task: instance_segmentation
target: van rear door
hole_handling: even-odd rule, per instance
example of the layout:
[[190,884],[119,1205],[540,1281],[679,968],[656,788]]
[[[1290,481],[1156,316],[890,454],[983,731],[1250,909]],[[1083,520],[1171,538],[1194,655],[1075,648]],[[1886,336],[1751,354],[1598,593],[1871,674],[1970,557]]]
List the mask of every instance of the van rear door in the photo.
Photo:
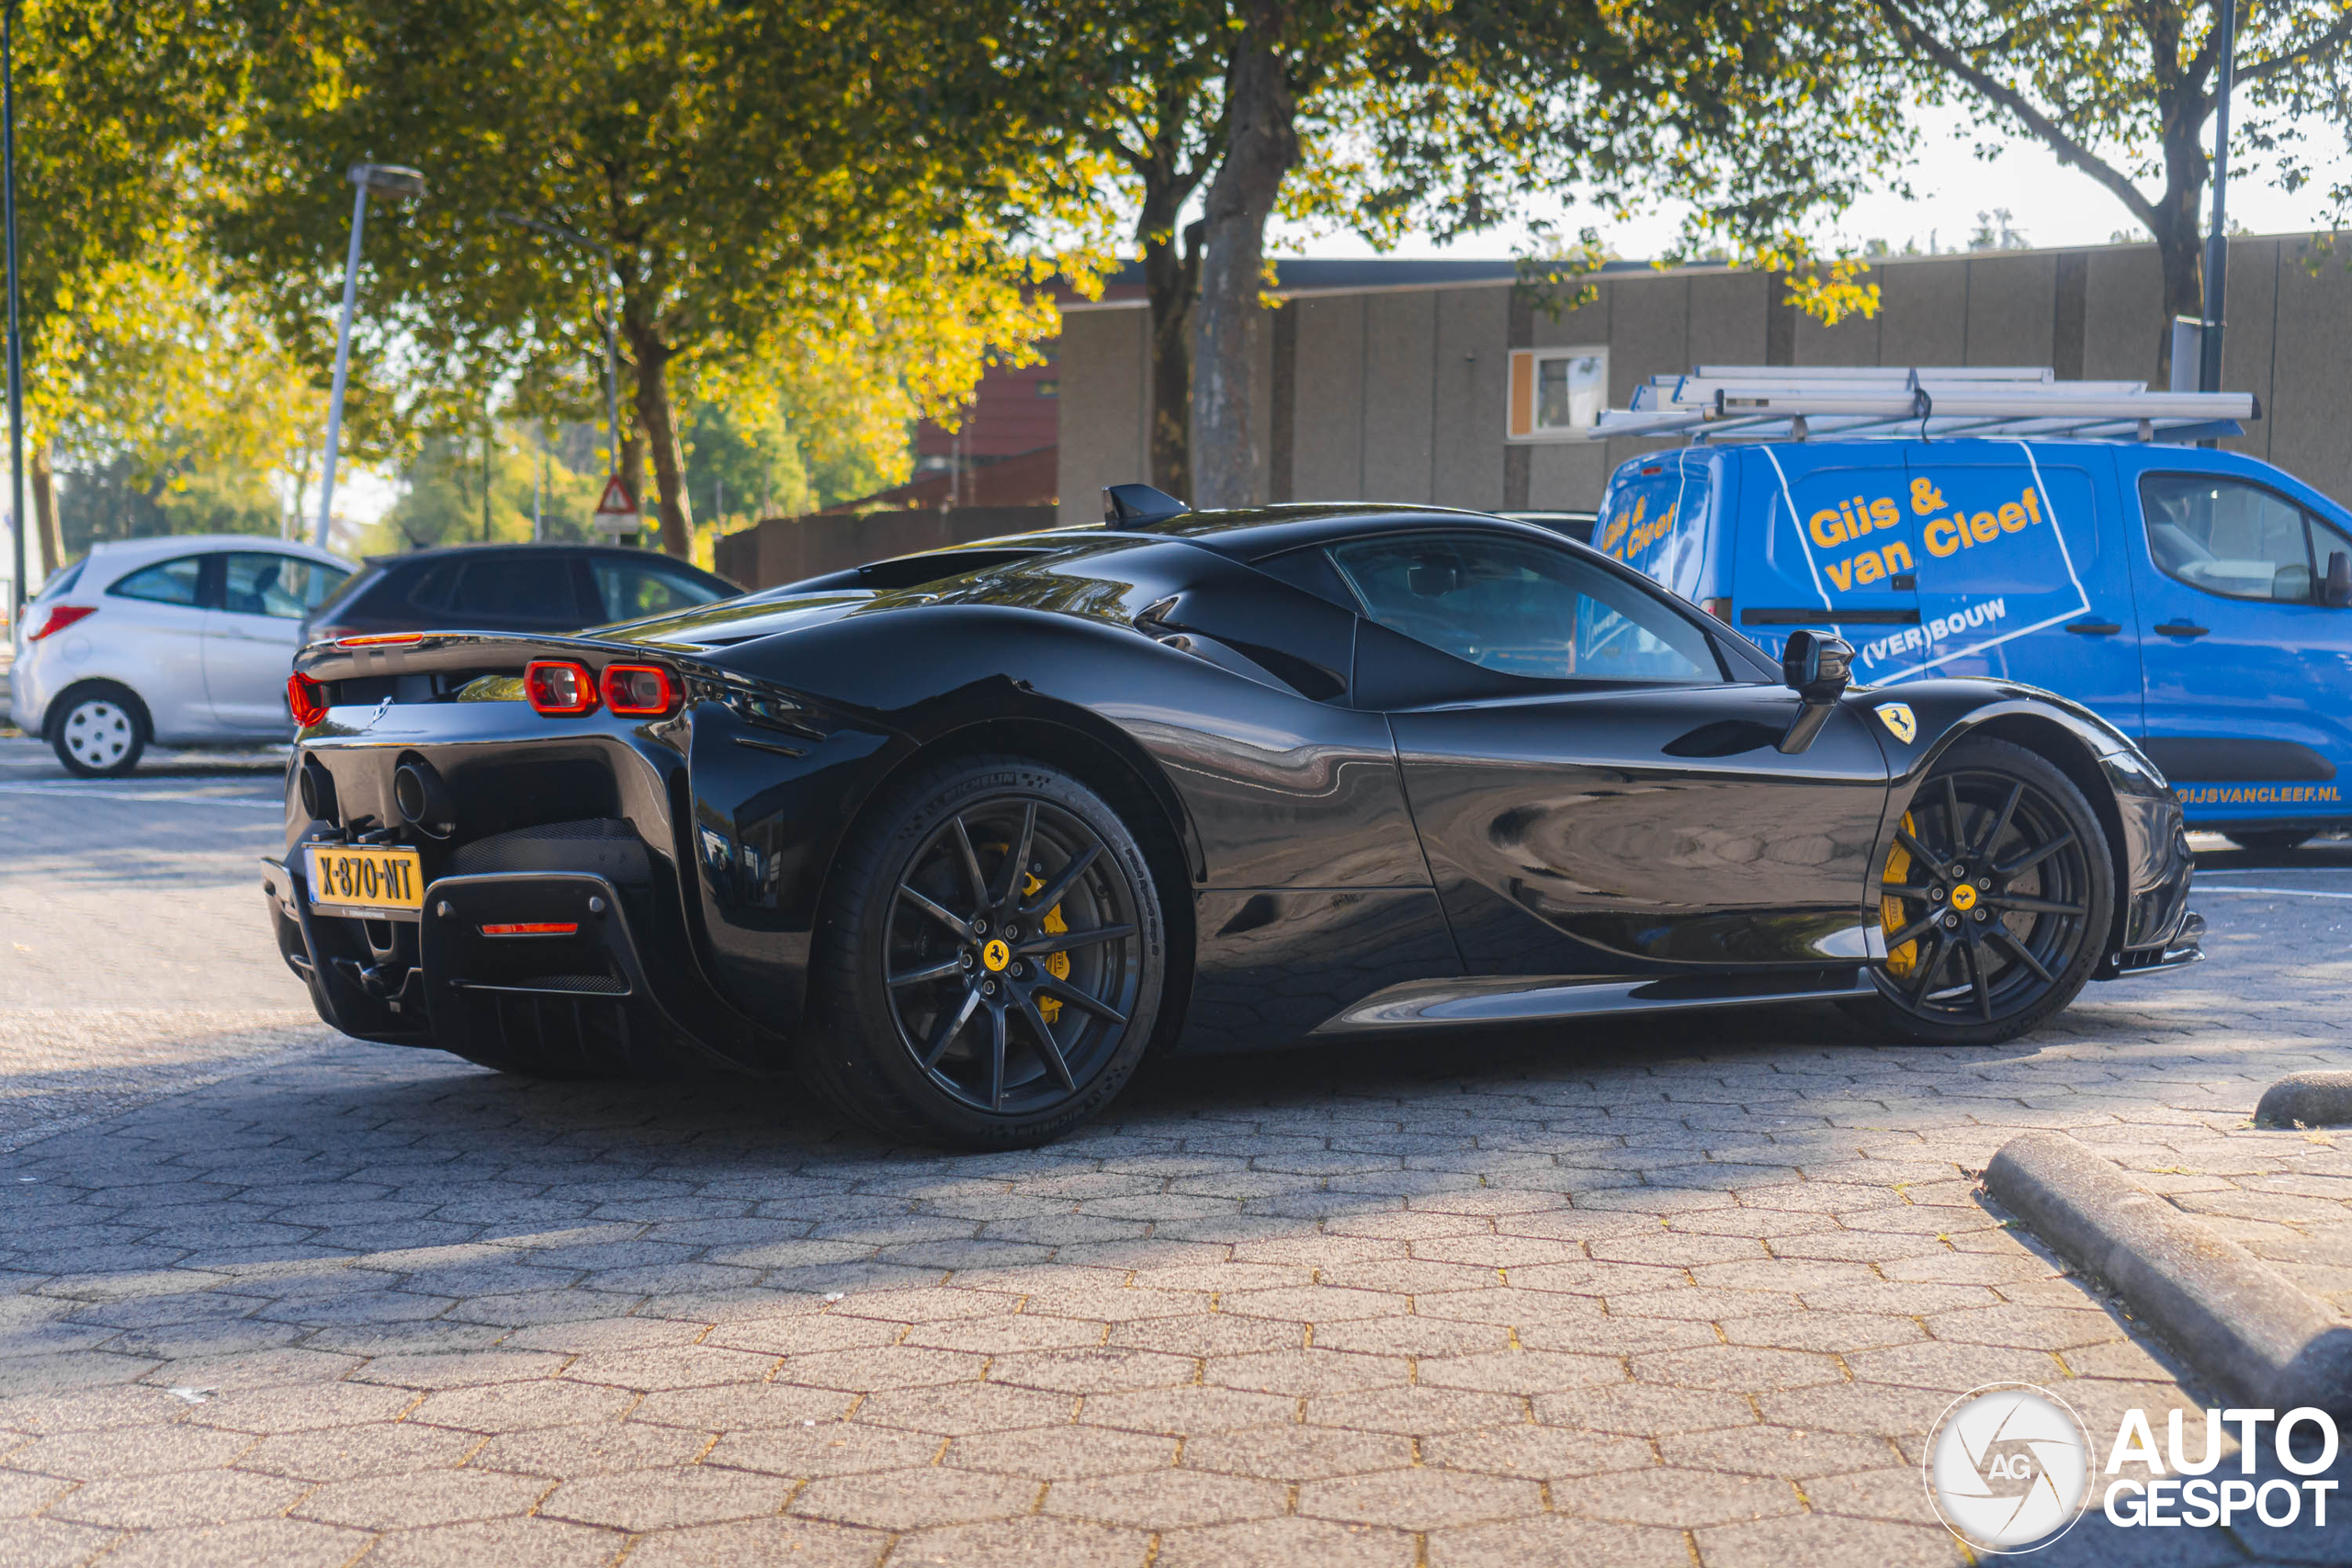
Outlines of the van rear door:
[[1883,680],[1884,643],[1920,620],[1917,592],[1918,525],[1900,505],[1905,477],[1901,446],[1894,442],[1773,444],[1743,450],[1739,536],[1734,545],[1733,619],[1738,629],[1776,659],[1796,626],[1834,631],[1856,646],[1856,680],[1874,683]]
[[1721,506],[1723,454],[1685,447],[1655,453],[1622,464],[1611,478],[1589,540],[1592,547],[1634,568],[1669,590],[1696,603],[1728,593],[1727,574],[1720,574],[1713,558],[1718,543],[1716,514]]
[[1928,673],[2015,680],[2054,691],[2090,706],[2129,735],[2141,730],[2142,702],[2131,582],[2123,551],[2102,521],[2115,516],[2112,452],[2086,446],[1986,440],[1908,443],[1908,481],[1903,507],[1918,527],[1920,625],[1902,637],[1871,671],[1874,680]]

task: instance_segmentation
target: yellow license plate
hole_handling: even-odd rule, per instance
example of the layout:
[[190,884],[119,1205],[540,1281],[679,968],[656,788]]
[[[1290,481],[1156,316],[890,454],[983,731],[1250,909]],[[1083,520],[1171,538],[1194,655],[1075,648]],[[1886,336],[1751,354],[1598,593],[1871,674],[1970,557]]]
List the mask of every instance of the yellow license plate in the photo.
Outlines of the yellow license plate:
[[314,908],[421,911],[424,888],[419,853],[413,849],[368,846],[352,847],[309,845],[309,888]]

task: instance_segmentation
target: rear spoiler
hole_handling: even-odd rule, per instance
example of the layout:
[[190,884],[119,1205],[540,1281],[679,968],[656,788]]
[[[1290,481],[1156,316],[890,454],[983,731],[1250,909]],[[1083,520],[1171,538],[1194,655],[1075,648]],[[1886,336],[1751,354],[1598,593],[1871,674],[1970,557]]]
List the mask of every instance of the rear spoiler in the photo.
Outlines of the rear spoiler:
[[651,649],[636,642],[574,636],[531,635],[488,631],[433,631],[356,636],[311,643],[295,655],[294,670],[322,682],[403,674],[467,671],[519,673],[534,658],[570,657],[603,663],[618,655],[640,661],[651,656],[674,664],[685,663],[673,649]]

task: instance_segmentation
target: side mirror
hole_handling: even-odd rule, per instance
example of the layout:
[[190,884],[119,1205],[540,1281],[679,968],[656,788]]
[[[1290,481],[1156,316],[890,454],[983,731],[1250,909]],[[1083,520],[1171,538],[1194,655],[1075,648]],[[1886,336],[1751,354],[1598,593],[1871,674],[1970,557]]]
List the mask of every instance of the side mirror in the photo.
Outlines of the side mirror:
[[1792,633],[1782,654],[1783,682],[1798,694],[1801,700],[1800,711],[1776,747],[1784,754],[1798,754],[1809,749],[1849,684],[1853,649],[1842,640],[1801,628]]
[[2352,606],[2352,553],[2338,550],[2331,553],[2322,589],[2321,602],[2324,606],[2339,608]]

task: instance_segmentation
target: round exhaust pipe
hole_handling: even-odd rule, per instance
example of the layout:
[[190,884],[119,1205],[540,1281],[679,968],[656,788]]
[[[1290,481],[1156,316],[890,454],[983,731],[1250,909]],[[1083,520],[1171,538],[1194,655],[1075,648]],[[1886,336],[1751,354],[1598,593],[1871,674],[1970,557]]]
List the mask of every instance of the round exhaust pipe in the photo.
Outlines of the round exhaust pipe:
[[308,818],[339,824],[337,795],[333,774],[314,757],[305,757],[297,777],[297,791],[300,803]]
[[399,763],[393,776],[393,803],[401,818],[425,834],[437,839],[448,837],[455,829],[455,807],[445,780],[428,761],[412,756]]

